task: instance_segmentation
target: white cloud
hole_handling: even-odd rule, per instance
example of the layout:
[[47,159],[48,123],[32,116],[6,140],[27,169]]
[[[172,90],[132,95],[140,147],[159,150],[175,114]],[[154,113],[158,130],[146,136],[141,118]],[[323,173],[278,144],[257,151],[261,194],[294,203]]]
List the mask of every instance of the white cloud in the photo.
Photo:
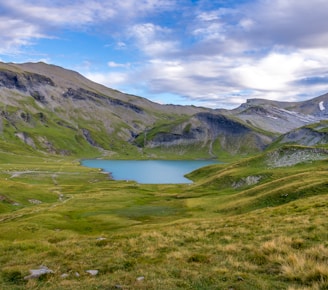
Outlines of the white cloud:
[[108,62],[108,66],[112,68],[129,68],[131,64],[129,63],[118,63],[113,61],[109,61],[111,62]]
[[7,2],[5,6],[8,9],[12,12],[14,16],[23,18],[27,20],[28,19],[35,23],[47,23],[51,26],[58,25],[80,25],[111,18],[116,13],[109,5],[102,5],[97,1],[89,1],[75,2],[71,3],[62,1],[59,5],[55,3],[36,3],[31,1],[13,0]]
[[116,48],[119,49],[125,49],[127,46],[125,42],[121,41],[120,41],[116,44]]
[[236,82],[241,86],[248,89],[268,91],[284,91],[288,90],[290,82],[294,81],[300,71],[311,67],[311,62],[307,62],[300,53],[284,54],[272,53],[267,55],[258,61],[251,63],[239,66],[233,69],[233,74],[236,78]]
[[[213,100],[219,107],[221,103],[233,105],[242,100],[253,97],[270,98],[283,101],[299,99],[301,95],[314,97],[328,89],[323,82],[303,83],[301,81],[313,78],[317,80],[319,75],[323,81],[328,73],[328,61],[326,52],[328,47],[328,37],[325,23],[328,16],[328,2],[319,0],[310,1],[300,0],[279,0],[275,1],[259,0],[247,5],[238,7],[238,11],[234,10],[197,11],[196,17],[186,25],[191,36],[197,36],[196,42],[186,50],[181,50],[175,55],[171,56],[167,49],[163,49],[161,54],[149,53],[150,60],[140,72],[138,81],[146,83],[151,91],[157,93],[171,92],[193,99]],[[144,33],[151,36],[143,44],[159,41],[159,33]],[[177,50],[181,48],[183,43],[174,43],[173,47]]]
[[128,76],[126,74],[117,72],[103,73],[93,73],[89,72],[84,74],[87,78],[93,81],[107,86],[111,88],[115,88],[122,85],[126,83],[127,79]]
[[[1,53],[9,53],[13,49],[17,50],[23,45],[32,44],[34,39],[53,37],[53,34],[59,29],[88,29],[96,27],[101,30],[106,29],[108,30],[112,29],[113,34],[117,34],[116,30],[119,28],[120,33],[124,33],[125,26],[129,26],[137,19],[149,13],[154,13],[172,8],[174,1],[170,0],[127,0],[123,1],[119,0],[108,1],[94,0],[74,0],[70,1],[62,0],[53,1],[45,0],[41,1],[25,0],[12,0],[0,2],[0,14],[1,26],[8,30],[1,30],[0,39],[2,46]],[[125,43],[119,40],[118,47],[123,48]],[[8,19],[9,23],[6,23]],[[12,24],[9,28],[10,23]]]
[[328,32],[326,28],[326,24],[328,13],[328,2],[324,0],[315,0],[311,1],[303,0],[278,0],[274,1],[264,0],[260,0],[244,8],[243,13],[255,24],[250,34],[243,35],[254,43],[271,45],[276,44],[298,47],[312,47],[328,45]]
[[196,16],[200,21],[205,21],[207,22],[209,21],[220,20],[218,11],[211,11],[209,12],[199,12],[201,13]]
[[139,50],[143,52],[150,57],[154,57],[160,55],[166,54],[170,54],[177,51],[177,46],[178,42],[176,41],[168,40],[171,32],[170,29],[164,28],[160,26],[156,25],[152,23],[145,23],[143,24],[138,24],[133,26],[130,30],[129,34],[136,40],[136,44]]
[[20,47],[22,46],[31,44],[31,39],[42,38],[47,37],[39,31],[38,27],[30,23],[26,23],[25,21],[17,19],[12,19],[8,17],[0,17],[0,30],[1,32],[0,37],[1,45],[0,49],[0,53],[13,53],[18,52]]
[[[96,27],[100,32],[107,31],[103,35],[110,35],[112,43],[117,43],[108,48],[129,52],[135,56],[142,52],[142,59],[121,61],[109,56],[107,64],[109,72],[86,74],[93,80],[112,87],[141,86],[150,93],[169,93],[178,95],[194,100],[204,100],[205,104],[233,106],[250,97],[272,98],[278,100],[297,100],[300,95],[313,97],[327,89],[324,80],[328,78],[328,31],[326,25],[328,17],[328,0],[259,0],[237,4],[232,8],[218,8],[217,1],[198,1],[197,5],[190,1],[158,0],[115,0],[111,1],[89,0],[54,1],[46,0],[10,0],[0,4],[0,10],[5,11],[5,16],[0,14],[0,53],[8,53],[32,44],[34,40],[51,36],[54,29],[82,29],[91,30]],[[130,64],[138,61],[138,67],[131,69]]]

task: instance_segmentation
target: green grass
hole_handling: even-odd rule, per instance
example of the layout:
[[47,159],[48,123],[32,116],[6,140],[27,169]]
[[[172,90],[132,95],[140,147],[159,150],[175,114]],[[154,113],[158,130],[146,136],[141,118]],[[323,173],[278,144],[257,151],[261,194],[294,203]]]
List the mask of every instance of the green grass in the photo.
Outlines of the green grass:
[[[271,168],[266,165],[266,154],[227,164],[212,165],[194,172],[189,175],[195,182],[190,185],[143,185],[132,182],[112,181],[98,170],[81,167],[77,159],[32,153],[17,154],[0,152],[0,196],[4,197],[0,202],[0,289],[114,289],[118,287],[127,289],[328,289],[327,182],[328,177],[326,160],[282,168]],[[30,269],[37,269],[42,264],[55,272],[39,279],[24,280]],[[244,183],[248,176],[261,176],[255,184]],[[90,269],[99,269],[99,274],[93,278],[85,272]],[[40,204],[29,203],[30,199],[40,200]],[[66,279],[60,276],[68,273]]]

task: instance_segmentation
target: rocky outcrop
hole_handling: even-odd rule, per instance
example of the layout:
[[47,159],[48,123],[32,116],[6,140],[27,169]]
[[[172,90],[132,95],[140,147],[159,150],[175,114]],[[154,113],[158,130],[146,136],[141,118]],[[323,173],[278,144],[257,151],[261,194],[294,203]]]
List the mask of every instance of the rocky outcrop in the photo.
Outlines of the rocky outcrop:
[[233,154],[244,152],[248,152],[256,150],[263,150],[272,140],[271,138],[263,134],[258,133],[241,123],[221,114],[203,113],[199,113],[188,120],[171,128],[169,132],[164,132],[159,129],[157,133],[149,132],[153,136],[146,142],[146,147],[154,148],[155,147],[167,147],[181,145],[200,144],[200,146],[208,146],[211,153],[214,150],[213,145],[214,141],[218,140],[221,148]]
[[26,92],[33,88],[45,85],[51,86],[55,86],[54,82],[48,77],[39,74],[31,73],[19,73],[12,71],[8,71],[2,70],[4,71],[0,71],[0,87],[4,87],[10,89],[15,89],[21,91]]
[[277,150],[271,152],[267,154],[267,164],[270,168],[285,167],[292,166],[301,163],[308,162],[312,162],[316,160],[322,160],[328,158],[328,150],[319,148],[294,147],[290,147],[284,148],[284,147]]
[[326,132],[321,132],[314,130],[313,129],[304,127],[304,128],[297,129],[290,132],[282,136],[281,140],[278,142],[281,144],[289,143],[293,144],[297,144],[307,146],[312,146],[326,144],[328,143],[328,133]]
[[19,132],[14,135],[17,137],[23,142],[29,146],[33,147],[34,149],[35,147],[35,145],[34,140],[30,137],[29,136],[27,133],[23,132]]
[[85,139],[90,145],[95,147],[99,147],[98,143],[97,145],[97,142],[94,141],[89,131],[90,130],[84,129],[82,129],[82,133]]
[[112,98],[108,96],[104,96],[81,88],[77,89],[69,88],[68,89],[63,95],[64,98],[70,98],[76,101],[81,101],[90,100],[96,103],[100,101],[107,103],[107,105],[120,106],[126,109],[128,109],[140,114],[143,113],[143,109],[133,104],[117,99]]
[[241,188],[247,186],[255,185],[255,184],[259,183],[262,178],[261,176],[247,176],[247,177],[239,179],[238,181],[233,182],[232,187],[235,189]]
[[239,122],[233,120],[224,115],[207,113],[200,113],[195,116],[201,121],[201,122],[205,124],[211,134],[214,138],[222,134],[239,135],[249,133],[251,130],[243,124]]

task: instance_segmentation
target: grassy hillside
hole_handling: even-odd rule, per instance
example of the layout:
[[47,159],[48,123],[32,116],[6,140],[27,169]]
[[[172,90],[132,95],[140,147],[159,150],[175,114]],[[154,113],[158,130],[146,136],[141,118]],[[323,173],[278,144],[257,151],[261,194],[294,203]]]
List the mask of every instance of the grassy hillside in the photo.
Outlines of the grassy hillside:
[[[209,166],[188,175],[196,181],[191,185],[142,185],[132,182],[110,181],[107,175],[96,170],[80,167],[78,160],[68,157],[52,157],[25,153],[24,157],[20,154],[0,152],[0,253],[0,283],[2,289],[328,289],[327,182],[327,160],[302,161],[292,166],[276,167],[282,163],[276,162],[295,147],[285,147],[281,153],[270,152],[234,163]],[[42,264],[55,272],[36,279],[24,280],[30,269],[38,269]],[[96,276],[89,275],[86,270],[99,270]]]
[[[193,107],[159,105],[142,98],[121,93],[89,81],[77,73],[41,63],[18,65],[0,63],[0,289],[231,289],[328,289],[328,254],[327,201],[328,181],[327,121],[311,124],[317,120],[316,114],[304,121],[300,113],[311,112],[324,116],[324,112],[318,112],[318,101],[326,100],[327,95],[303,104],[276,104],[277,108],[244,110],[242,106],[233,113]],[[189,174],[194,183],[186,185],[143,185],[132,182],[114,181],[100,171],[80,166],[79,158],[96,157],[134,159],[158,158],[177,159],[218,158],[228,163],[205,167]],[[265,122],[270,127],[275,119],[277,128],[283,126],[280,120],[287,116],[293,130],[270,143],[276,135],[255,124]],[[30,271],[46,267],[52,272],[33,279],[28,278]],[[286,105],[297,105],[295,112],[286,112]],[[296,128],[301,119],[306,127]],[[90,275],[89,270],[98,270],[95,276]],[[270,149],[260,153],[269,143]]]

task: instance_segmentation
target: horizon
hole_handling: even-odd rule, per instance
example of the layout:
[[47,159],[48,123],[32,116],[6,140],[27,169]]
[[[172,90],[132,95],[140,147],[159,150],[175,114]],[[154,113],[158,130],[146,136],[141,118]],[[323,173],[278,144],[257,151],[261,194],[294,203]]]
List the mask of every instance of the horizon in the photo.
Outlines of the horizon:
[[283,0],[272,1],[264,0],[232,0],[226,1],[194,0],[146,0],[140,1],[128,0],[123,3],[117,0],[108,3],[98,0],[45,1],[13,0],[6,3],[0,3],[1,34],[0,61],[9,63],[44,62],[76,71],[91,80],[122,92],[143,97],[160,104],[189,105],[218,109],[232,109],[243,103],[248,99],[264,99],[283,102],[298,102],[312,99],[327,93],[328,69],[328,57],[326,53],[328,46],[328,30],[324,27],[328,14],[328,2],[320,0],[309,1]]
[[116,90],[124,94],[131,95],[136,97],[140,97],[161,105],[184,106],[188,106],[203,107],[207,109],[222,110],[233,110],[238,108],[242,105],[248,103],[249,101],[256,100],[262,100],[272,102],[287,103],[291,103],[296,102],[294,103],[310,101],[328,94],[328,92],[324,92],[324,93],[317,96],[307,98],[302,100],[292,101],[275,100],[256,97],[252,98],[248,98],[244,100],[244,102],[237,104],[233,107],[229,108],[218,107],[214,108],[203,106],[205,105],[183,104],[166,103],[164,104],[160,103],[155,100],[152,100],[146,97],[140,95],[132,94],[129,93],[121,90],[117,90],[116,88],[109,87],[105,84],[102,84],[95,81],[83,75],[78,71],[63,67],[53,63],[47,63],[42,61],[32,62],[22,62],[18,63],[12,62],[4,62],[0,61],[0,63],[2,63],[10,65],[14,65],[35,64],[44,64],[46,65],[58,67],[65,70],[72,71],[73,73],[77,73],[89,80],[99,85],[102,85],[109,89],[114,90]]

